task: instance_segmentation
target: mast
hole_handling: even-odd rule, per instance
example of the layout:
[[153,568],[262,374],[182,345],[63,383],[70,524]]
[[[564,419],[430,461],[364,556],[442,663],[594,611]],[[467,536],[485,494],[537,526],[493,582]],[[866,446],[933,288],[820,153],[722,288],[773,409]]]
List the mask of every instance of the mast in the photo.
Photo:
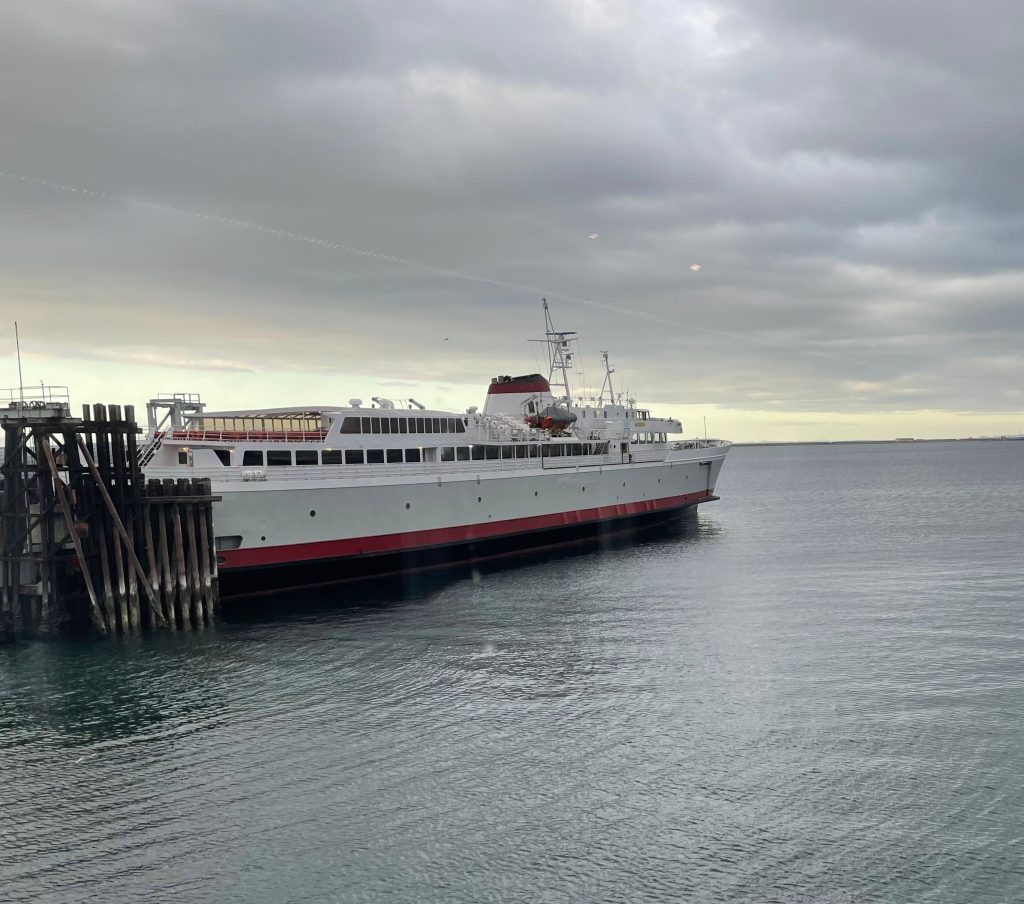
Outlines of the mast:
[[19,375],[19,398],[22,403],[24,402],[24,388],[22,372],[22,366],[20,350],[20,340],[17,320],[14,323],[16,343],[18,369]]
[[601,352],[602,359],[605,369],[605,375],[600,394],[598,398],[598,405],[603,404],[605,389],[607,387],[609,398],[609,403],[614,404],[615,398],[612,383],[612,373],[614,373],[614,369],[609,362],[609,354],[607,350]]
[[[575,341],[576,331],[561,331],[554,328],[548,304],[545,297],[542,301],[545,319],[545,339],[540,341],[545,342],[548,347],[549,370],[548,381],[551,388],[560,387],[563,391],[561,400],[553,391],[552,395],[559,401],[563,402],[567,409],[572,403],[572,398],[568,375],[568,370],[572,363],[573,353],[570,349],[570,342]],[[561,381],[556,380],[556,373],[560,373]]]

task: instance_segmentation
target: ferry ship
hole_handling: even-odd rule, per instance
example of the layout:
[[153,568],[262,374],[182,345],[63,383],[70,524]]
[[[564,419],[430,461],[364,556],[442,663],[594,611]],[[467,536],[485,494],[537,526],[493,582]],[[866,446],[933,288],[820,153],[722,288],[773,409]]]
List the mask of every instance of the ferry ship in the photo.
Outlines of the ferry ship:
[[222,597],[238,596],[474,562],[650,525],[715,499],[715,484],[731,443],[715,439],[683,439],[680,420],[658,416],[615,390],[607,351],[603,353],[604,379],[599,396],[574,398],[569,383],[577,351],[575,331],[556,330],[544,300],[545,334],[541,340],[549,372],[492,377],[482,411],[473,405],[463,413],[429,409],[415,400],[351,399],[348,404],[210,412],[197,395],[183,393],[152,399],[147,407],[150,432],[139,456],[147,478],[209,477],[218,497],[213,517]]

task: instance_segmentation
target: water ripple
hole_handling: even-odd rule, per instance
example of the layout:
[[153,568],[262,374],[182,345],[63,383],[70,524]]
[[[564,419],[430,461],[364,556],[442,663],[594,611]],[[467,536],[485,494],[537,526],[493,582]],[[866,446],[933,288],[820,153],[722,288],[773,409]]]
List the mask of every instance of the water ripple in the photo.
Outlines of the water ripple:
[[1024,443],[944,446],[736,449],[721,484],[723,501],[668,535],[639,544],[431,585],[403,600],[374,589],[356,598],[294,599],[294,612],[223,621],[213,630],[111,642],[38,644],[0,650],[0,901],[35,902],[564,902],[999,902],[1024,901],[1024,558],[1020,554]]

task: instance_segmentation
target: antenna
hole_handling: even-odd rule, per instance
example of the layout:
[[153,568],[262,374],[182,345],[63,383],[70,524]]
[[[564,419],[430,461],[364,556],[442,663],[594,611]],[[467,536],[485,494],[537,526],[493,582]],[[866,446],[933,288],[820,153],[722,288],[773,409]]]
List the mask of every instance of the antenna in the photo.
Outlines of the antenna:
[[16,341],[16,346],[18,366],[19,376],[19,393],[20,401],[24,403],[24,392],[22,370],[22,365],[20,351],[20,340],[17,320],[14,322]]
[[707,442],[707,421],[706,416],[703,417],[704,425],[704,434],[705,442]]

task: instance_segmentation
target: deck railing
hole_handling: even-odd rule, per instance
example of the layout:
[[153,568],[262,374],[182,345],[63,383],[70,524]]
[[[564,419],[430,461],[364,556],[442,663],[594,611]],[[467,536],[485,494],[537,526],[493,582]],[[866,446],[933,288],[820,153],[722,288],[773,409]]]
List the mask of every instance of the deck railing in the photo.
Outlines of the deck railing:
[[70,397],[67,386],[56,386],[39,385],[5,389],[0,389],[0,407],[17,407],[21,405],[28,407],[44,407],[60,405],[69,406]]
[[322,443],[327,437],[327,430],[303,431],[265,431],[261,430],[245,431],[197,430],[175,430],[169,435],[171,439],[192,442],[297,442],[313,442]]
[[[622,463],[620,454],[609,455],[570,456],[555,458],[533,458],[468,461],[373,464],[303,465],[258,467],[191,467],[186,470],[189,476],[209,477],[217,482],[300,482],[314,480],[385,478],[399,476],[424,476],[441,479],[447,475],[521,471],[525,470],[564,471],[590,470],[610,465]],[[146,467],[146,476],[156,478],[182,476],[186,468],[172,467]]]

